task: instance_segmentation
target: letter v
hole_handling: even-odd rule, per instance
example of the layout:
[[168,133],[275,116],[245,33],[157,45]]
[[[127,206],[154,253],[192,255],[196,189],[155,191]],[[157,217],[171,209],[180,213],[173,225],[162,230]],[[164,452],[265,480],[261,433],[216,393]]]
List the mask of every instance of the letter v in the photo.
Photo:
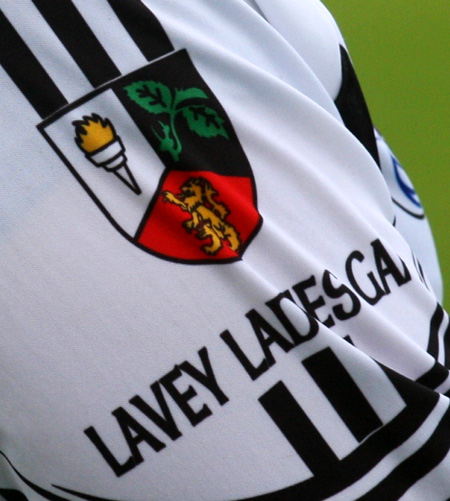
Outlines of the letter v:
[[162,392],[159,382],[157,381],[150,386],[150,387],[159,405],[163,415],[157,413],[153,408],[138,395],[132,398],[129,402],[133,405],[152,421],[174,441],[183,435],[181,433],[178,429]]

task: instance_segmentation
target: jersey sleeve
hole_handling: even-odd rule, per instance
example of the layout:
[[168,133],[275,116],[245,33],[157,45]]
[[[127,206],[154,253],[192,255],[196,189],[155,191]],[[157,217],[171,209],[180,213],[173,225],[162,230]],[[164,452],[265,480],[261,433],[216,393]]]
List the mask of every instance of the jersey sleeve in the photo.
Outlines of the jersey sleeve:
[[343,37],[335,21],[321,2],[275,2],[259,0],[258,7],[269,22],[292,47],[295,51],[303,57],[334,101],[346,126],[365,146],[380,167],[394,204],[396,227],[412,248],[439,301],[443,299],[442,280],[437,256],[431,231],[423,207],[406,171],[390,148],[384,137],[374,128],[368,108]]

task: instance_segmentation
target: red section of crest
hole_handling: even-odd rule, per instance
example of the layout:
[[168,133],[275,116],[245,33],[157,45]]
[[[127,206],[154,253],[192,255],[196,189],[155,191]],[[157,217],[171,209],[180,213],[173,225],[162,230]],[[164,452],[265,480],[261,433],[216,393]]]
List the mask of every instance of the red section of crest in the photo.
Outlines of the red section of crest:
[[166,177],[153,209],[144,223],[138,239],[140,245],[170,258],[190,261],[227,260],[238,257],[242,254],[247,242],[259,224],[260,217],[254,205],[254,194],[251,180],[246,177],[223,176],[207,171],[171,171]]

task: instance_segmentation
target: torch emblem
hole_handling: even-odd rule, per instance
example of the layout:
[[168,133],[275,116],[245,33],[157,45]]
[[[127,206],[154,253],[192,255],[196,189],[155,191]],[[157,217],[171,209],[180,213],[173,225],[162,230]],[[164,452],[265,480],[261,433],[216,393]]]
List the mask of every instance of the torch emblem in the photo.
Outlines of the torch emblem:
[[125,148],[121,139],[117,134],[114,127],[108,118],[103,119],[95,113],[90,116],[84,116],[82,120],[78,120],[73,122],[75,129],[75,141],[79,148],[84,152],[87,159],[95,166],[99,168],[103,168],[117,176],[125,185],[138,195],[141,194],[141,190],[136,181],[127,163],[127,158],[125,154]]

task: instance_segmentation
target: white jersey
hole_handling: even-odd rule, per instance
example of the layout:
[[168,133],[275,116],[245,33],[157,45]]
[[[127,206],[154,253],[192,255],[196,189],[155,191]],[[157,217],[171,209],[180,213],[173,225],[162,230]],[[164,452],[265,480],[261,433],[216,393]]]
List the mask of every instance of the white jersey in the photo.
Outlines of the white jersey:
[[255,499],[268,500],[444,500],[450,497],[450,441],[448,317],[442,308],[440,276],[432,239],[422,207],[401,165],[374,129],[340,32],[325,7],[318,0],[0,0],[1,121],[0,214],[0,497],[7,500],[204,501]]

